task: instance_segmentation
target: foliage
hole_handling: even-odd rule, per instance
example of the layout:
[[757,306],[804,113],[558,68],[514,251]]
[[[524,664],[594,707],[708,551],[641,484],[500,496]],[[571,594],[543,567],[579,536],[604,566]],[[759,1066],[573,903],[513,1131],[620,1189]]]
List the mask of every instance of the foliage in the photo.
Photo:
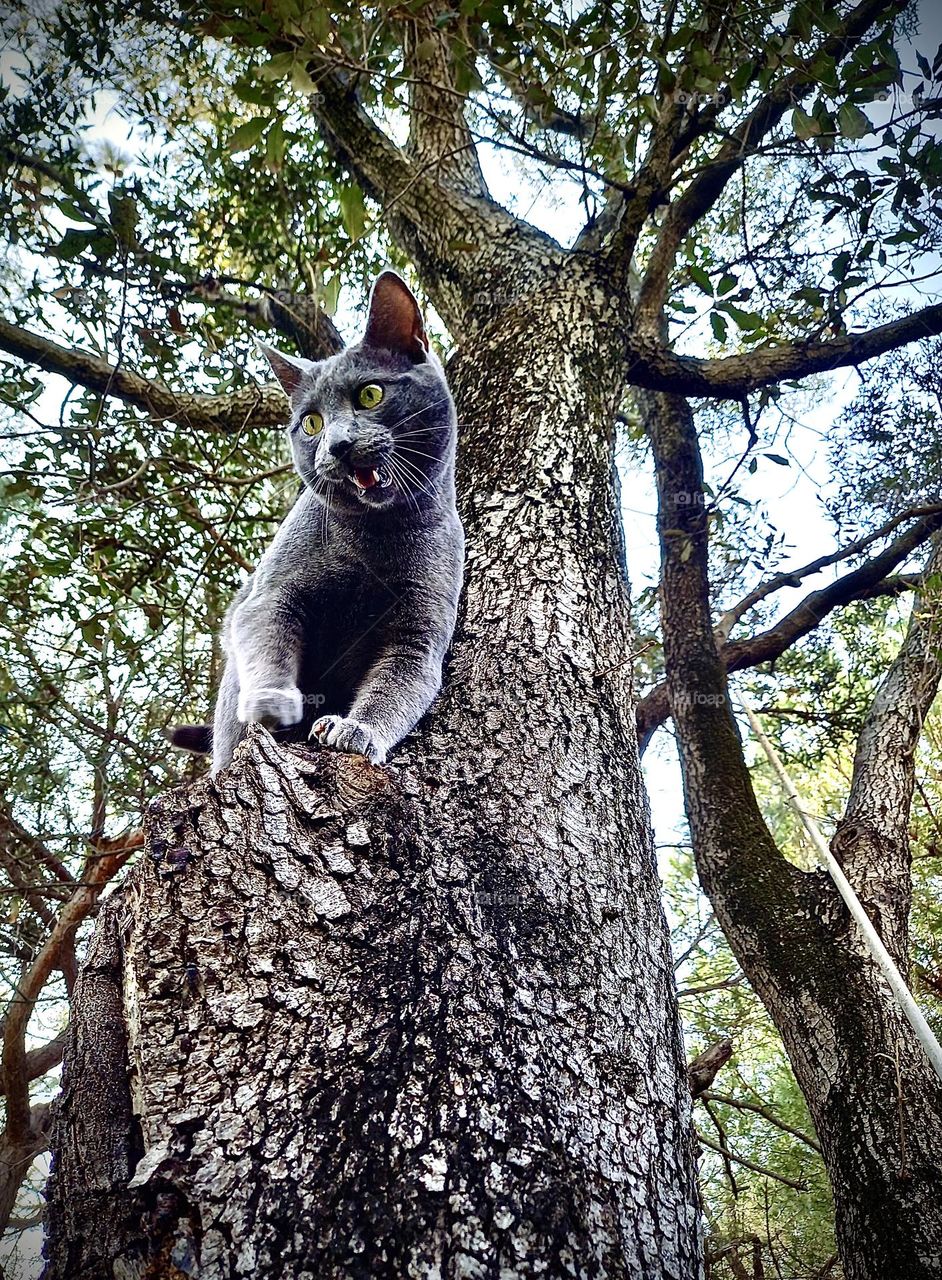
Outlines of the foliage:
[[[404,142],[417,84],[410,58],[434,60],[441,36],[490,177],[511,165],[505,204],[526,218],[547,187],[563,206],[573,242],[580,230],[607,244],[618,231],[610,210],[632,190],[667,102],[695,104],[685,159],[638,232],[637,265],[651,263],[666,196],[703,176],[718,140],[738,128],[764,92],[792,75],[794,103],[682,242],[667,283],[671,336],[677,350],[723,356],[794,339],[825,338],[897,314],[900,282],[933,276],[942,154],[926,103],[938,98],[942,56],[907,46],[916,20],[889,5],[846,60],[820,51],[851,6],[798,3],[788,16],[745,4],[504,5],[494,0],[368,6],[268,0],[133,9],[76,0],[38,15],[4,15],[13,71],[1,102],[2,234],[10,250],[0,277],[5,318],[185,392],[227,393],[265,379],[250,327],[290,348],[299,334],[271,301],[283,295],[320,306],[349,332],[378,264],[409,265],[389,234],[390,209],[364,190],[325,144],[314,118],[326,76],[340,71],[394,138]],[[71,885],[91,843],[133,827],[149,798],[192,766],[168,755],[159,731],[174,720],[205,717],[219,662],[216,637],[223,610],[296,492],[280,433],[272,427],[211,431],[152,415],[3,358],[0,779],[17,834],[4,836],[7,914],[0,935],[6,990],[46,937],[48,911]],[[898,605],[881,596],[837,613],[747,685],[801,780],[836,818],[865,708],[900,636]],[[813,450],[790,430],[820,396],[823,382],[809,392],[774,385],[740,404],[700,408],[712,498],[713,582],[719,609],[792,559],[802,515],[770,497],[770,478],[800,473]],[[942,492],[937,345],[927,344],[872,365],[829,437],[831,481],[820,499],[842,541]],[[735,1152],[807,1189],[732,1167],[710,1153],[702,1161],[713,1244],[758,1237],[766,1266],[797,1279],[820,1272],[833,1251],[826,1180],[813,1149],[753,1112],[714,1105]],[[767,1105],[791,1127],[807,1131],[810,1123],[772,1027],[742,982],[683,997],[691,1051],[731,1034],[737,1055],[716,1089]],[[914,820],[914,959],[931,996],[939,973],[938,863],[942,801],[936,718],[927,727]],[[735,964],[694,885],[688,858],[678,857],[666,886],[681,951],[705,930],[679,971],[686,990],[730,979]],[[654,588],[637,602],[641,681],[663,675]],[[759,790],[780,842],[797,862],[807,857],[776,791],[758,767]],[[634,408],[626,389],[626,471],[652,490]],[[776,595],[749,613],[734,636],[770,623],[781,609]]]

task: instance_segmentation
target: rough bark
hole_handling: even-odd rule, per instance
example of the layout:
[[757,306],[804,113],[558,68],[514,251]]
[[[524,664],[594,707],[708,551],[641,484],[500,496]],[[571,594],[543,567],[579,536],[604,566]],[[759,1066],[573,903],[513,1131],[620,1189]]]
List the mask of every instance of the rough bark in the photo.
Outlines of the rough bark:
[[[942,1274],[942,1088],[824,872],[801,873],[781,856],[759,812],[728,697],[725,670],[712,626],[707,571],[707,522],[698,445],[690,408],[680,397],[656,396],[647,401],[657,470],[663,579],[662,600],[668,688],[681,754],[686,804],[699,875],[733,951],[776,1024],[813,1117],[834,1192],[838,1241],[847,1280],[925,1280]],[[904,868],[899,856],[909,807],[891,814],[883,802],[907,803],[914,732],[938,674],[926,640],[929,629],[916,623],[899,658],[909,675],[893,670],[870,718],[880,749],[863,753],[874,769],[868,784],[858,769],[852,806],[858,824],[861,805],[882,822],[881,839],[892,817],[895,835],[880,848],[882,875],[861,874],[861,859],[845,857],[846,870],[868,909],[879,920],[889,885],[897,895]],[[906,688],[911,708],[892,706]],[[911,675],[921,645],[921,676]]]
[[[606,374],[621,334],[597,282],[576,274],[490,328],[449,370],[464,428],[459,472],[470,548],[465,600],[443,698],[387,768],[277,745],[259,729],[226,772],[159,802],[148,819],[148,853],[95,944],[108,952],[109,1010],[120,995],[121,1016],[95,1017],[95,959],[83,976],[58,1125],[46,1278],[172,1275],[215,1277],[697,1277],[701,1268],[689,1105],[667,942],[625,674],[597,679],[629,649],[611,433],[616,388]],[[88,1093],[90,1055],[108,1061],[108,1085],[125,1088],[118,1105],[97,1109]]]

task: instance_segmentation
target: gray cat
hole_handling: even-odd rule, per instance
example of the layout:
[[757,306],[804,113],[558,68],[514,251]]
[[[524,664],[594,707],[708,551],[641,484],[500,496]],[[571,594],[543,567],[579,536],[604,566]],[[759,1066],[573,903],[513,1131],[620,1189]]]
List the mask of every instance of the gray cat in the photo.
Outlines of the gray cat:
[[[462,578],[464,538],[455,503],[454,466],[457,417],[440,362],[430,349],[418,304],[401,277],[385,270],[373,285],[365,334],[360,343],[317,363],[263,348],[292,405],[288,432],[294,463],[306,486],[250,580],[240,590],[227,615],[222,636],[227,656],[211,733],[214,772],[228,764],[247,724],[260,721],[291,741],[309,737],[323,747],[360,754],[379,764],[426,712],[441,687],[442,663],[453,633]],[[172,742],[192,750],[208,749],[209,728],[181,725],[169,733]]]

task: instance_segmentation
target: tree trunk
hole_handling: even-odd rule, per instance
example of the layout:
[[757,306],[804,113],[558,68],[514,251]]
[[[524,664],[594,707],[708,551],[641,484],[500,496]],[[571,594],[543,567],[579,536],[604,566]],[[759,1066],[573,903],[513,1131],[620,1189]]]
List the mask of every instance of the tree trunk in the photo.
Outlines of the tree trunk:
[[156,802],[148,820],[148,851],[120,900],[107,906],[80,981],[57,1130],[46,1280],[109,1276],[292,1277],[698,1277],[700,1246],[689,1107],[668,947],[624,664],[630,642],[611,444],[617,345],[596,291],[574,276],[505,316],[450,369],[462,426],[459,471],[470,551],[464,605],[443,697],[387,768],[279,745],[257,728],[226,772]]
[[[690,407],[680,397],[652,396],[646,402],[657,467],[663,575],[662,595],[668,689],[680,746],[687,808],[699,876],[732,949],[778,1029],[815,1124],[834,1194],[838,1243],[847,1280],[928,1280],[942,1276],[942,1087],[825,871],[804,874],[782,858],[759,812],[728,697],[725,669],[713,633],[707,575],[707,521],[698,444]],[[912,786],[912,756],[921,722],[939,679],[929,625],[913,629],[875,704],[857,763],[847,826],[835,850],[890,947],[904,948],[908,893],[900,889],[901,876],[908,874],[907,815]],[[868,848],[877,865],[868,867],[851,848],[865,830],[872,835]],[[897,747],[906,762],[892,758]]]

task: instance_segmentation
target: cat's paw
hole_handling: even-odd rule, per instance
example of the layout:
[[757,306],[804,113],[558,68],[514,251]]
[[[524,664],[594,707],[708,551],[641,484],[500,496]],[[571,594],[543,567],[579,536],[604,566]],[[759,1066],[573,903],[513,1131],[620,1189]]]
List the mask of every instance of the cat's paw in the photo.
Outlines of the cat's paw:
[[325,715],[316,720],[311,730],[310,737],[323,747],[364,756],[374,764],[382,764],[386,758],[386,749],[376,738],[371,727],[354,719],[331,715]]
[[243,723],[257,722],[269,727],[290,726],[300,721],[303,716],[303,698],[301,692],[296,688],[289,686],[284,688],[268,687],[240,690],[238,705],[238,719]]

